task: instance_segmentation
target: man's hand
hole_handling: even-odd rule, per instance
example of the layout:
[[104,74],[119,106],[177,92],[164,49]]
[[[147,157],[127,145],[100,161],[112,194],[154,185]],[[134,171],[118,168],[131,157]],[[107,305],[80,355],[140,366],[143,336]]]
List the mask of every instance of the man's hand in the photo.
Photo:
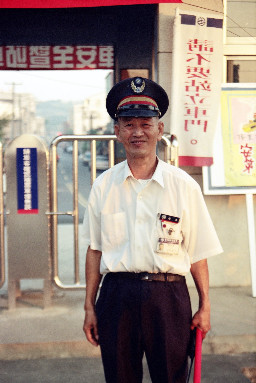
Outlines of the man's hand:
[[211,328],[210,321],[210,307],[209,305],[209,309],[205,308],[200,308],[195,314],[192,319],[191,328],[192,330],[197,327],[198,328],[202,331],[202,338],[204,339],[207,333],[210,329]]
[[97,320],[96,315],[94,309],[88,309],[90,310],[86,310],[85,318],[83,328],[83,330],[85,334],[87,339],[92,345],[97,346],[99,345],[98,338],[99,340],[98,333],[97,324]]
[[86,268],[85,273],[86,285],[86,293],[84,309],[85,309],[85,318],[83,328],[85,334],[88,341],[94,346],[98,346],[98,334],[97,319],[95,311],[95,305],[96,297],[100,283],[102,277],[100,273],[100,268],[101,252],[97,250],[92,250],[89,245],[86,256]]

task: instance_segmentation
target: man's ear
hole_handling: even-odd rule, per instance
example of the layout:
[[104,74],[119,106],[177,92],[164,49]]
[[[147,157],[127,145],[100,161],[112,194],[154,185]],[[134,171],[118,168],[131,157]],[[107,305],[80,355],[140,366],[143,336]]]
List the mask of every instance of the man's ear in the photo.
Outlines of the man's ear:
[[119,135],[120,129],[119,124],[116,122],[114,126],[115,135],[116,135],[118,141],[120,141]]
[[164,133],[164,123],[161,121],[159,121],[158,124],[158,136],[157,140],[160,141],[161,141],[161,139]]

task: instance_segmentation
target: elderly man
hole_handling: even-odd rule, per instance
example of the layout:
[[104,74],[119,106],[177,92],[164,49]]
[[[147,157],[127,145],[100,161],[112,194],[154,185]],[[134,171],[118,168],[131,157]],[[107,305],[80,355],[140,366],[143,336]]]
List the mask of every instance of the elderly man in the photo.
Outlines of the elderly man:
[[[168,97],[164,89],[154,82],[140,77],[123,80],[114,86],[109,93],[106,102],[108,112],[115,121],[115,133],[119,142],[124,145],[127,160],[116,165],[99,176],[93,184],[84,220],[84,229],[88,247],[86,259],[86,289],[84,331],[89,342],[101,348],[106,383],[141,383],[143,374],[142,367],[142,358],[145,353],[152,383],[185,383],[187,375],[187,357],[191,329],[197,327],[206,335],[210,328],[210,318],[209,283],[207,257],[220,253],[222,249],[206,207],[199,185],[185,172],[162,161],[156,156],[156,147],[164,132],[164,126],[160,119],[166,112],[169,104]],[[185,277],[190,271],[193,277],[199,294],[199,307],[193,318]],[[103,275],[105,275],[98,300],[96,301],[99,286]]]

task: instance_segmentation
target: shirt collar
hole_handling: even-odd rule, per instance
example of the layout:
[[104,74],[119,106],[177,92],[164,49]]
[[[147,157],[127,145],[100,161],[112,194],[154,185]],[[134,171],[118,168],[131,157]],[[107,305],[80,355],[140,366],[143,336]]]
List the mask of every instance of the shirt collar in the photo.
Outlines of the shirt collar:
[[161,160],[157,157],[158,159],[158,163],[155,171],[152,177],[152,179],[156,181],[160,186],[164,188],[163,170],[163,161]]
[[123,176],[123,180],[121,181],[125,182],[127,178],[128,179],[130,177],[134,178],[134,177],[129,167],[127,160],[125,160],[124,167]]
[[[160,186],[164,188],[163,171],[163,161],[161,161],[157,156],[158,160],[158,163],[155,171],[151,179],[157,182]],[[130,177],[134,178],[133,174],[132,174],[126,159],[125,163],[122,182],[124,182]]]

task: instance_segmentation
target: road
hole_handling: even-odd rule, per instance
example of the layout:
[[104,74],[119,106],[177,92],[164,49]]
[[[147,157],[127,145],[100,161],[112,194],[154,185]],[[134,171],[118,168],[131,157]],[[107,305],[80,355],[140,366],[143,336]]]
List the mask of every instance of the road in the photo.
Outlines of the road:
[[[45,359],[29,360],[7,361],[0,361],[0,382],[7,383],[28,383],[26,382],[40,383],[44,382],[49,383],[105,383],[101,361],[99,358],[75,358],[71,359]],[[202,359],[202,376],[201,383],[250,383],[250,380],[244,376],[243,371],[244,367],[255,367],[255,354],[242,354],[238,355],[205,355]],[[151,381],[145,364],[143,383],[150,383]],[[190,378],[190,383],[193,381],[193,373]]]
[[[73,211],[73,189],[72,166],[72,153],[67,153],[60,149],[58,150],[60,157],[57,167],[58,183],[58,212],[62,212]],[[78,164],[78,191],[79,213],[79,221],[81,222],[83,218],[84,212],[91,187],[90,182],[90,172],[88,166],[84,166],[80,158]],[[59,223],[72,223],[72,216],[59,216]]]
[[[73,225],[73,217],[69,215],[60,215],[58,218],[59,227],[58,232],[58,251],[59,277],[62,283],[68,285],[74,283],[74,246]],[[57,167],[58,183],[57,187],[58,193],[58,212],[64,212],[73,211],[73,178],[72,174],[73,158],[72,153],[68,153],[59,148],[58,151],[59,155],[59,159]],[[78,164],[78,191],[79,213],[79,223],[81,226],[83,219],[85,210],[91,187],[90,178],[90,172],[89,167],[84,165],[81,159],[79,157]],[[79,233],[79,272],[80,282],[84,284],[84,269],[85,251],[81,235]],[[103,172],[101,171],[97,171],[97,176]]]

